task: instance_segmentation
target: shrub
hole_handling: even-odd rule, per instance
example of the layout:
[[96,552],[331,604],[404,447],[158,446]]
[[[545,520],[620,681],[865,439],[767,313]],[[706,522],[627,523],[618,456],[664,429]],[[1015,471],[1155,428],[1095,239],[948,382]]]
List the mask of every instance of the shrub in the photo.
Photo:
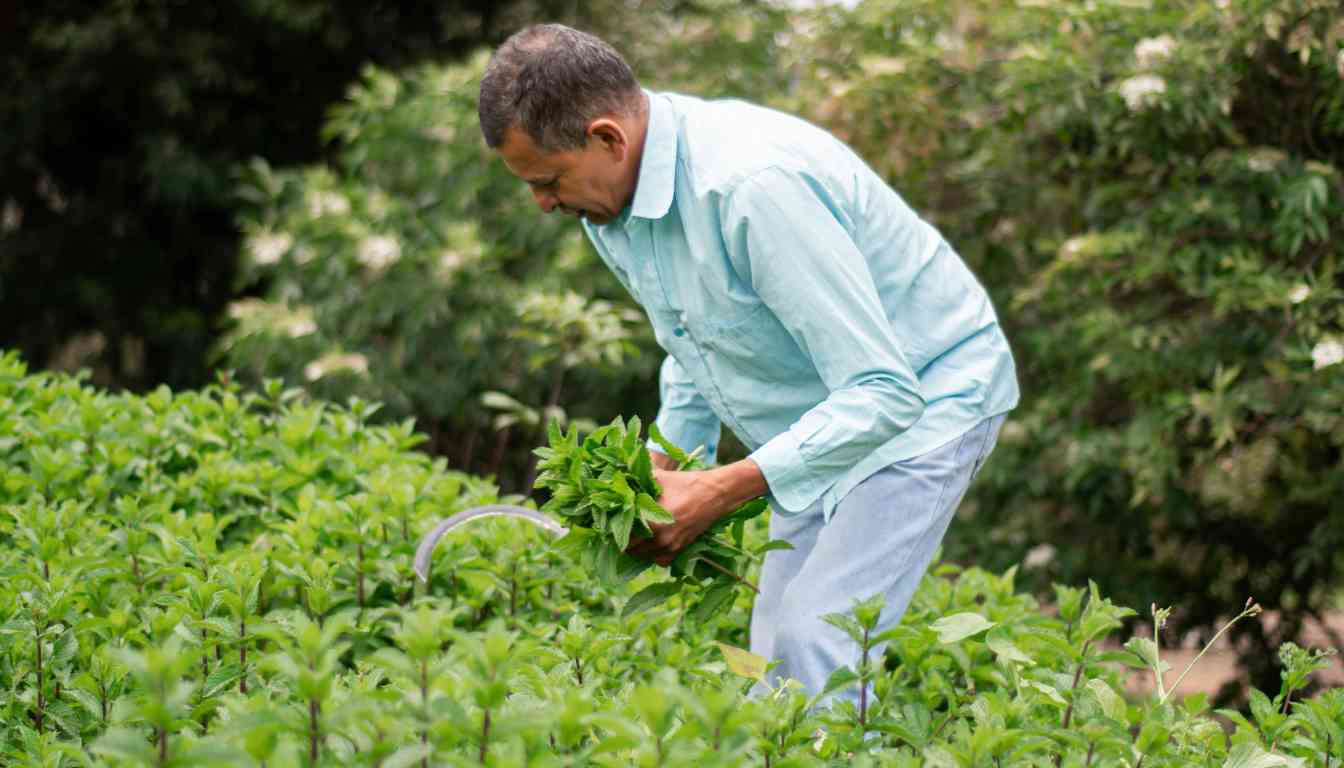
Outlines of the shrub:
[[[197,392],[108,395],[65,376],[27,375],[14,354],[0,355],[0,470],[0,691],[0,755],[13,764],[76,765],[918,765],[1058,764],[1063,765],[1321,765],[1344,755],[1344,690],[1303,701],[1299,692],[1322,656],[1285,646],[1287,672],[1275,698],[1253,693],[1250,715],[1235,714],[1231,740],[1210,717],[1204,696],[1123,699],[1116,664],[1161,669],[1156,642],[1133,638],[1122,653],[1100,645],[1131,612],[1090,591],[1056,587],[1057,616],[1014,588],[1014,575],[943,566],[925,580],[903,623],[883,638],[870,634],[882,604],[870,599],[831,619],[863,640],[865,663],[835,672],[828,693],[868,682],[862,705],[822,708],[789,684],[753,699],[744,692],[763,677],[763,661],[717,643],[742,644],[748,606],[744,596],[705,623],[686,623],[680,598],[625,618],[616,610],[630,595],[610,591],[532,529],[487,522],[444,541],[427,588],[412,586],[413,543],[440,516],[496,497],[493,487],[411,449],[422,438],[402,425],[368,426],[374,406],[358,399],[341,408],[271,383],[255,394],[225,382]],[[871,647],[888,640],[885,664]]]
[[964,516],[948,535],[949,555],[999,569],[1021,561],[1030,548],[1054,554],[1033,581],[1094,579],[1124,603],[1178,603],[1178,624],[1208,636],[1228,607],[1251,595],[1283,613],[1275,630],[1250,622],[1234,629],[1260,686],[1275,680],[1272,649],[1328,609],[1342,576],[1344,414],[1344,296],[1339,289],[1343,251],[1344,28],[1334,5],[1293,0],[1237,0],[1213,3],[958,3],[870,0],[843,18],[801,101],[854,144],[945,231],[990,287],[1017,353],[1024,393]]

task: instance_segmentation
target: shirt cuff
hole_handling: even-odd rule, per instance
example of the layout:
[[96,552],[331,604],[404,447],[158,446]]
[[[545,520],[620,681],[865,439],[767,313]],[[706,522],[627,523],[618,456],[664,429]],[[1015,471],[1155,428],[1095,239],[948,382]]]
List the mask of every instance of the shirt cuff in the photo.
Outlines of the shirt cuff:
[[773,506],[787,516],[800,513],[816,502],[830,485],[825,479],[809,471],[801,451],[799,442],[791,431],[784,431],[748,456],[759,467],[769,488]]

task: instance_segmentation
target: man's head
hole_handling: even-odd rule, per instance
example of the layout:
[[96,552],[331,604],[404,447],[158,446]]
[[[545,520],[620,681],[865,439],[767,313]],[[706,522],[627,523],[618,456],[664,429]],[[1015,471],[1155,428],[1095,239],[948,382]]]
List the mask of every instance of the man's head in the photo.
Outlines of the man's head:
[[543,211],[559,210],[602,224],[618,216],[633,197],[647,120],[644,95],[629,66],[616,51],[597,37],[559,24],[532,26],[513,35],[494,53],[482,80],[478,106],[481,125],[487,144],[499,153],[510,171],[528,183]]

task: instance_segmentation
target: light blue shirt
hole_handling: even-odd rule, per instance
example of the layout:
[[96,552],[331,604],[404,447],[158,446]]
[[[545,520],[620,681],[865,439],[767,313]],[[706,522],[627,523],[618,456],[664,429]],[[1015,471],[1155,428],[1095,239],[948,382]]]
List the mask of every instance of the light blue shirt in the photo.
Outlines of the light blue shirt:
[[847,146],[826,132],[799,119],[741,101],[708,101],[670,93],[649,93],[649,122],[635,194],[629,208],[607,225],[582,224],[600,256],[644,309],[667,356],[661,368],[659,429],[686,451],[702,445],[712,462],[724,424],[737,435],[765,476],[774,508],[785,515],[801,513],[819,500],[827,520],[847,492],[881,468],[938,448],[983,420],[1015,407],[1019,393],[1011,351],[986,292],[953,249]]

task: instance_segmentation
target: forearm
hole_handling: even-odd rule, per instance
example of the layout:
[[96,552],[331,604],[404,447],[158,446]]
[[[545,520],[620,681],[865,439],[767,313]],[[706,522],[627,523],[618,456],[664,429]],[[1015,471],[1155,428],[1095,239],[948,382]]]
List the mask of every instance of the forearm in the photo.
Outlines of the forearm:
[[769,489],[765,477],[760,468],[752,459],[748,458],[718,468],[706,471],[704,479],[714,499],[713,508],[719,511],[718,518],[730,514],[743,504],[767,493]]

